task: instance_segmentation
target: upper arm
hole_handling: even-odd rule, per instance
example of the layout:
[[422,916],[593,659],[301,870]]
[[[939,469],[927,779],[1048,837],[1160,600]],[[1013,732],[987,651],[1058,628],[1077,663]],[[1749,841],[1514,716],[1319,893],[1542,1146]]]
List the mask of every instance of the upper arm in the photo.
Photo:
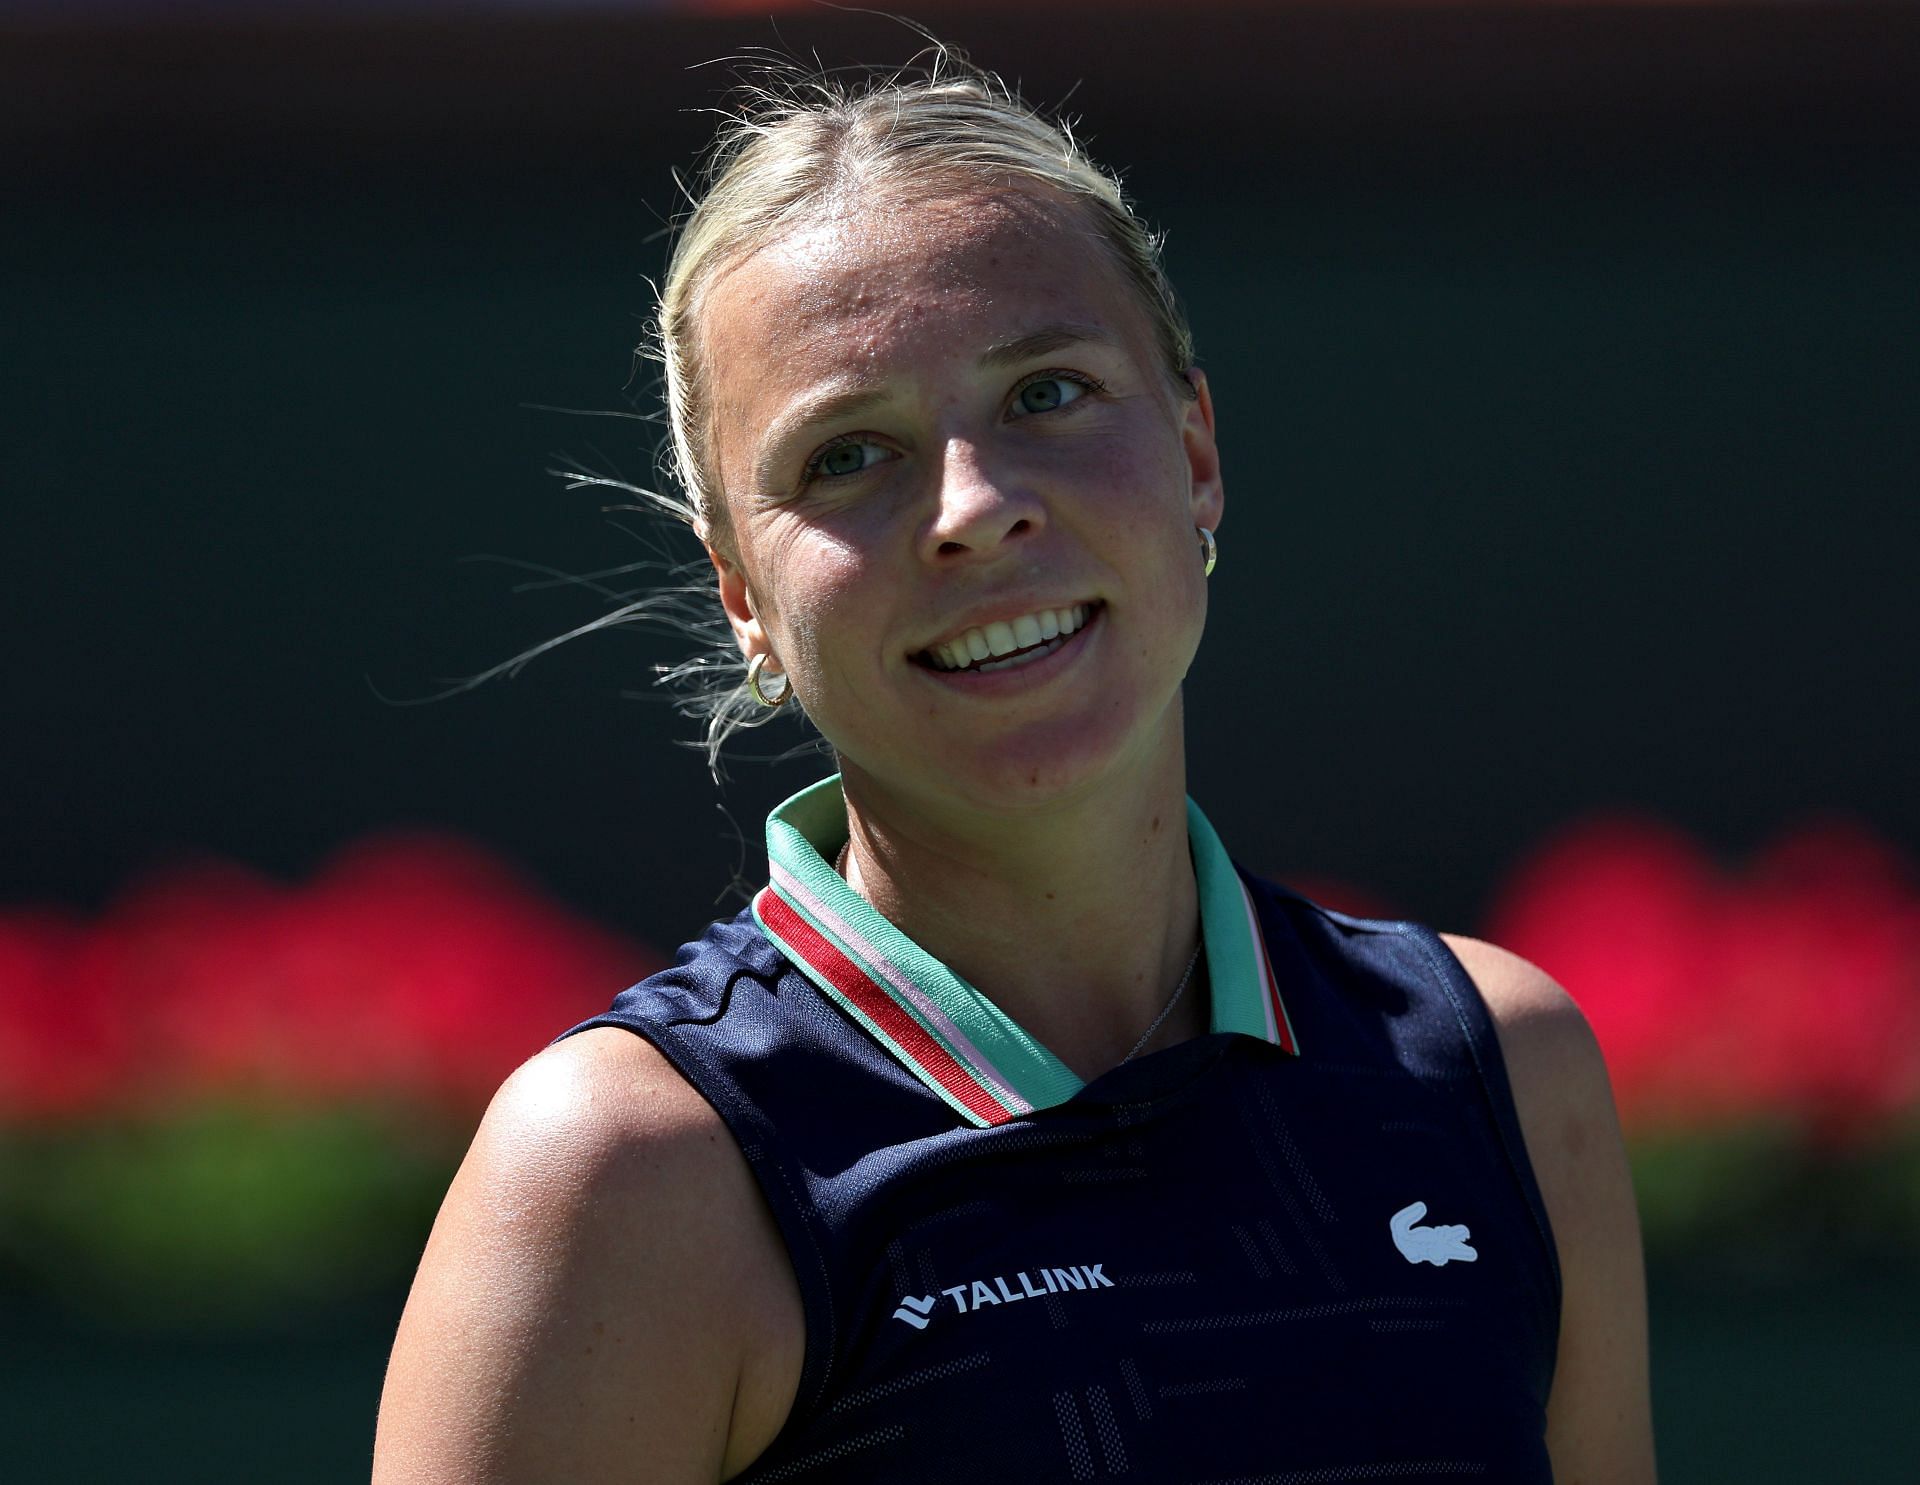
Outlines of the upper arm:
[[401,1322],[383,1393],[375,1452],[375,1482],[574,1480],[714,1483],[726,1474],[734,1402],[758,1293],[755,1244],[764,1237],[751,1176],[717,1116],[641,1039],[617,1031],[584,1033],[542,1053],[513,1075],[496,1096],[436,1221]]
[[1547,1440],[1557,1480],[1563,1485],[1636,1485],[1654,1480],[1645,1283],[1637,1213],[1621,1134],[1601,1052],[1583,1015],[1565,991],[1528,962],[1486,943],[1450,936],[1446,940],[1474,980],[1493,1015],[1529,1156],[1554,1232],[1564,1284],[1557,1367],[1548,1412]]

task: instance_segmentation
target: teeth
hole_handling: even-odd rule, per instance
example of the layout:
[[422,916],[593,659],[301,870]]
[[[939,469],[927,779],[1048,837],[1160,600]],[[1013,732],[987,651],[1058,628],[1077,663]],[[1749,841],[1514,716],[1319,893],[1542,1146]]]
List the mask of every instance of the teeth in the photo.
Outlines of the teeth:
[[[965,631],[962,635],[932,647],[928,653],[940,668],[951,670],[974,669],[985,671],[1024,663],[1058,647],[1050,642],[1067,637],[1085,625],[1090,615],[1089,605],[1079,604],[1057,610],[1044,610],[1009,621],[997,621]],[[1001,659],[1048,644],[1047,650],[1032,654],[1020,654],[1011,660]]]

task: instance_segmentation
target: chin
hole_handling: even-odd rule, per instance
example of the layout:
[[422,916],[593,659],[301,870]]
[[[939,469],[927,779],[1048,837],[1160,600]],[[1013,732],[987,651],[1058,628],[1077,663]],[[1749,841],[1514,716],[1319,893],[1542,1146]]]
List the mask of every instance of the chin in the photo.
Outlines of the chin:
[[1167,723],[1151,727],[1116,725],[1125,708],[1110,708],[1104,716],[1065,723],[1029,726],[963,753],[951,737],[927,755],[941,761],[938,771],[953,792],[984,812],[1042,810],[1099,793],[1106,786],[1130,787],[1151,770],[1169,742],[1178,748],[1178,701],[1171,710],[1171,740]]

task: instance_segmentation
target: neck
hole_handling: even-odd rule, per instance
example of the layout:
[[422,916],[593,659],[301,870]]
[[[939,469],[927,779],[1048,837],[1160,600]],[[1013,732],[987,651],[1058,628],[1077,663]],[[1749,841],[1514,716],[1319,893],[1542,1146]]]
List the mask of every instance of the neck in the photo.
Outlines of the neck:
[[[881,914],[985,994],[1085,1081],[1120,1063],[1167,1004],[1199,943],[1198,895],[1187,840],[1183,747],[1176,727],[1170,748],[1097,789],[1039,810],[989,815],[905,797],[850,765],[842,772],[851,832],[845,868],[849,881]],[[1208,1024],[1204,964],[1140,1055],[1204,1032]]]

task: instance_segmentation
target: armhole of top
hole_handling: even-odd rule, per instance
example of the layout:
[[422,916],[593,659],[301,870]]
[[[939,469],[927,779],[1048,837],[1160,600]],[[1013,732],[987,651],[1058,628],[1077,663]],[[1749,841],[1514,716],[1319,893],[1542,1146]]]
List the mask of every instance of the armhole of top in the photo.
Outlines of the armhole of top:
[[640,1037],[662,1054],[686,1082],[718,1113],[749,1167],[778,1228],[801,1295],[804,1331],[803,1365],[793,1407],[761,1457],[772,1454],[789,1435],[814,1417],[826,1392],[838,1350],[837,1317],[830,1270],[819,1235],[813,1230],[811,1209],[800,1193],[800,1180],[759,1111],[738,1095],[731,1080],[704,1057],[698,1048],[636,1017],[608,1013],[580,1023],[555,1040],[600,1027],[615,1027]]
[[1562,1280],[1557,1244],[1525,1141],[1492,1014],[1472,977],[1440,936],[1424,925],[1409,921],[1362,918],[1325,907],[1279,884],[1261,881],[1268,894],[1281,909],[1289,902],[1351,930],[1400,938],[1420,956],[1449,1005],[1473,1063],[1512,1174],[1531,1215],[1546,1257],[1553,1288],[1556,1328],[1562,1301]]
[[1557,1247],[1550,1220],[1532,1166],[1491,1011],[1468,971],[1437,933],[1421,924],[1398,923],[1373,926],[1402,934],[1430,965],[1433,977],[1450,1004],[1486,1096],[1512,1172],[1530,1210],[1543,1245],[1552,1278],[1556,1332],[1562,1301],[1562,1280]]

